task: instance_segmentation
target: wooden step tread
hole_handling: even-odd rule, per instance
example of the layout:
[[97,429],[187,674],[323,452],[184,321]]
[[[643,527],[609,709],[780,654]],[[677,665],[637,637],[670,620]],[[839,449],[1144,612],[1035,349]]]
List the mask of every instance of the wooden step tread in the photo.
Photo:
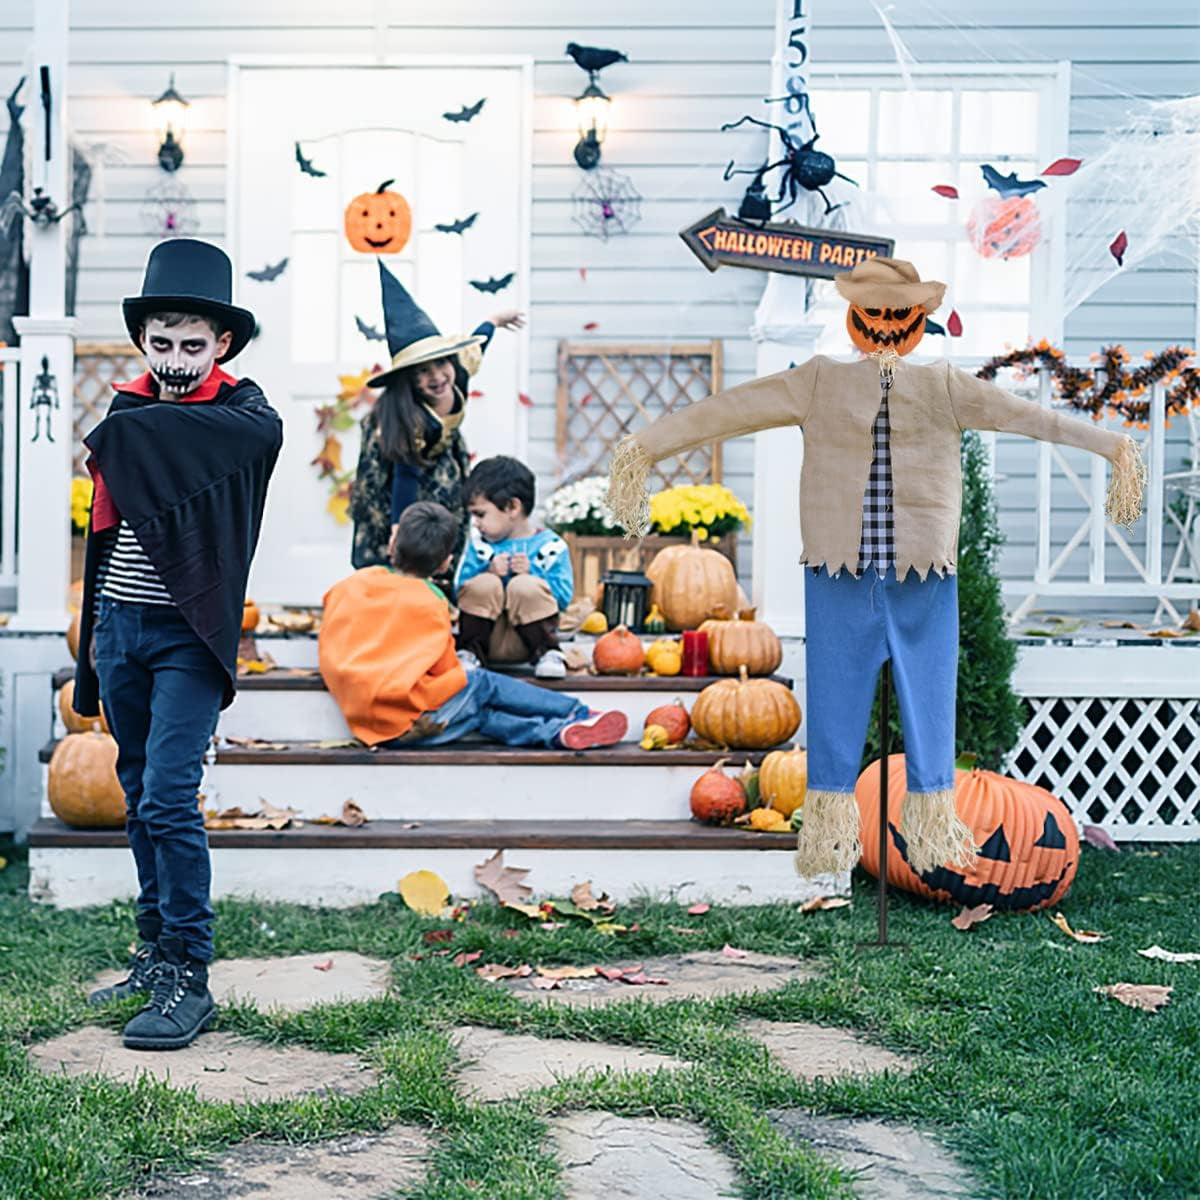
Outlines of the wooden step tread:
[[[684,766],[702,769],[727,759],[731,768],[750,762],[757,766],[769,751],[731,751],[675,750],[643,751],[632,743],[585,751],[500,746],[487,743],[465,742],[441,746],[373,751],[364,746],[327,746],[299,741],[294,743],[271,743],[264,747],[221,745],[216,754],[217,765],[260,765],[393,766],[414,765],[465,766],[569,766],[648,767]],[[39,761],[48,763],[58,741],[52,740],[39,750]],[[792,749],[791,742],[773,749]]]
[[[794,850],[794,833],[762,833],[740,828],[718,828],[691,821],[427,821],[416,823],[385,819],[354,828],[309,824],[281,831],[213,830],[207,834],[212,848],[361,849],[613,849],[674,851],[690,850]],[[127,846],[123,829],[73,829],[52,818],[41,818],[29,833],[29,846],[36,848],[106,848]]]

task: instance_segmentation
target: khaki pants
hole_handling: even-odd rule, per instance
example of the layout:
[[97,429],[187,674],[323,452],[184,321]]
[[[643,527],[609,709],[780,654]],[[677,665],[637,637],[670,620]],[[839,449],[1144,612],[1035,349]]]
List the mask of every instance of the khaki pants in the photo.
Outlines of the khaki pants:
[[490,639],[488,657],[490,661],[512,663],[526,661],[529,653],[516,631],[517,626],[527,625],[558,615],[558,605],[546,581],[530,574],[513,575],[506,581],[491,572],[484,572],[465,582],[457,591],[456,602],[460,611],[495,622]]

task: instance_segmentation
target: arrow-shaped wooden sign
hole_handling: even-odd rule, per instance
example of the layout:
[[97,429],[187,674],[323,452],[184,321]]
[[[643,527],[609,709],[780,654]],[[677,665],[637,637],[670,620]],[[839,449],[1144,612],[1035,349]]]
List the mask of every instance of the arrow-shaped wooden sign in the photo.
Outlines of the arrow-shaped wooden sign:
[[714,272],[721,264],[822,278],[833,278],[868,258],[878,256],[891,257],[894,247],[893,239],[805,227],[791,222],[756,225],[728,217],[723,208],[719,208],[680,231],[680,236],[707,269]]

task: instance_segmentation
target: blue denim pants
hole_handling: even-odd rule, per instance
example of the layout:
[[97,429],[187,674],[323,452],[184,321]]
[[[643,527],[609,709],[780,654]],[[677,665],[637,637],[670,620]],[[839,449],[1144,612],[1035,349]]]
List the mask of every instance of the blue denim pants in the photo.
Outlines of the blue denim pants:
[[916,794],[953,788],[958,648],[957,578],[930,573],[923,582],[913,570],[900,582],[891,568],[882,576],[870,567],[857,579],[846,571],[832,577],[824,569],[805,571],[808,772],[810,790],[854,792],[879,672],[889,658],[903,729],[908,791]]
[[213,912],[210,899],[211,869],[207,836],[197,800],[205,753],[215,729],[224,692],[224,671],[176,607],[116,601],[102,595],[95,630],[96,669],[107,720],[118,746],[117,774],[126,797],[126,832],[138,874],[137,920],[140,932],[179,936],[191,958],[207,962],[213,958]]
[[419,738],[405,738],[401,745],[430,745],[454,742],[469,733],[479,733],[488,740],[511,746],[556,746],[558,733],[567,725],[589,716],[589,707],[569,695],[535,685],[520,679],[482,668],[467,670],[467,686],[427,716],[432,721],[445,726],[442,731]]

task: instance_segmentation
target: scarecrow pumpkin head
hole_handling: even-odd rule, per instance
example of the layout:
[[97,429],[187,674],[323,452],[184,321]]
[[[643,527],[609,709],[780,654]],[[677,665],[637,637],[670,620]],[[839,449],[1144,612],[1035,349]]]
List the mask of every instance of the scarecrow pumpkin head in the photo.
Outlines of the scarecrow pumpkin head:
[[344,213],[345,235],[352,248],[362,253],[385,254],[398,253],[408,242],[412,226],[412,218],[410,206],[402,194],[388,189],[394,181],[389,179],[383,182],[374,193],[363,193],[355,197],[347,206]]
[[901,356],[910,353],[920,341],[925,331],[925,317],[940,305],[946,285],[935,281],[922,281],[914,267],[908,262],[882,257],[865,259],[849,273],[835,278],[835,287],[849,303],[846,320],[847,330],[854,345],[868,355],[890,350]]

